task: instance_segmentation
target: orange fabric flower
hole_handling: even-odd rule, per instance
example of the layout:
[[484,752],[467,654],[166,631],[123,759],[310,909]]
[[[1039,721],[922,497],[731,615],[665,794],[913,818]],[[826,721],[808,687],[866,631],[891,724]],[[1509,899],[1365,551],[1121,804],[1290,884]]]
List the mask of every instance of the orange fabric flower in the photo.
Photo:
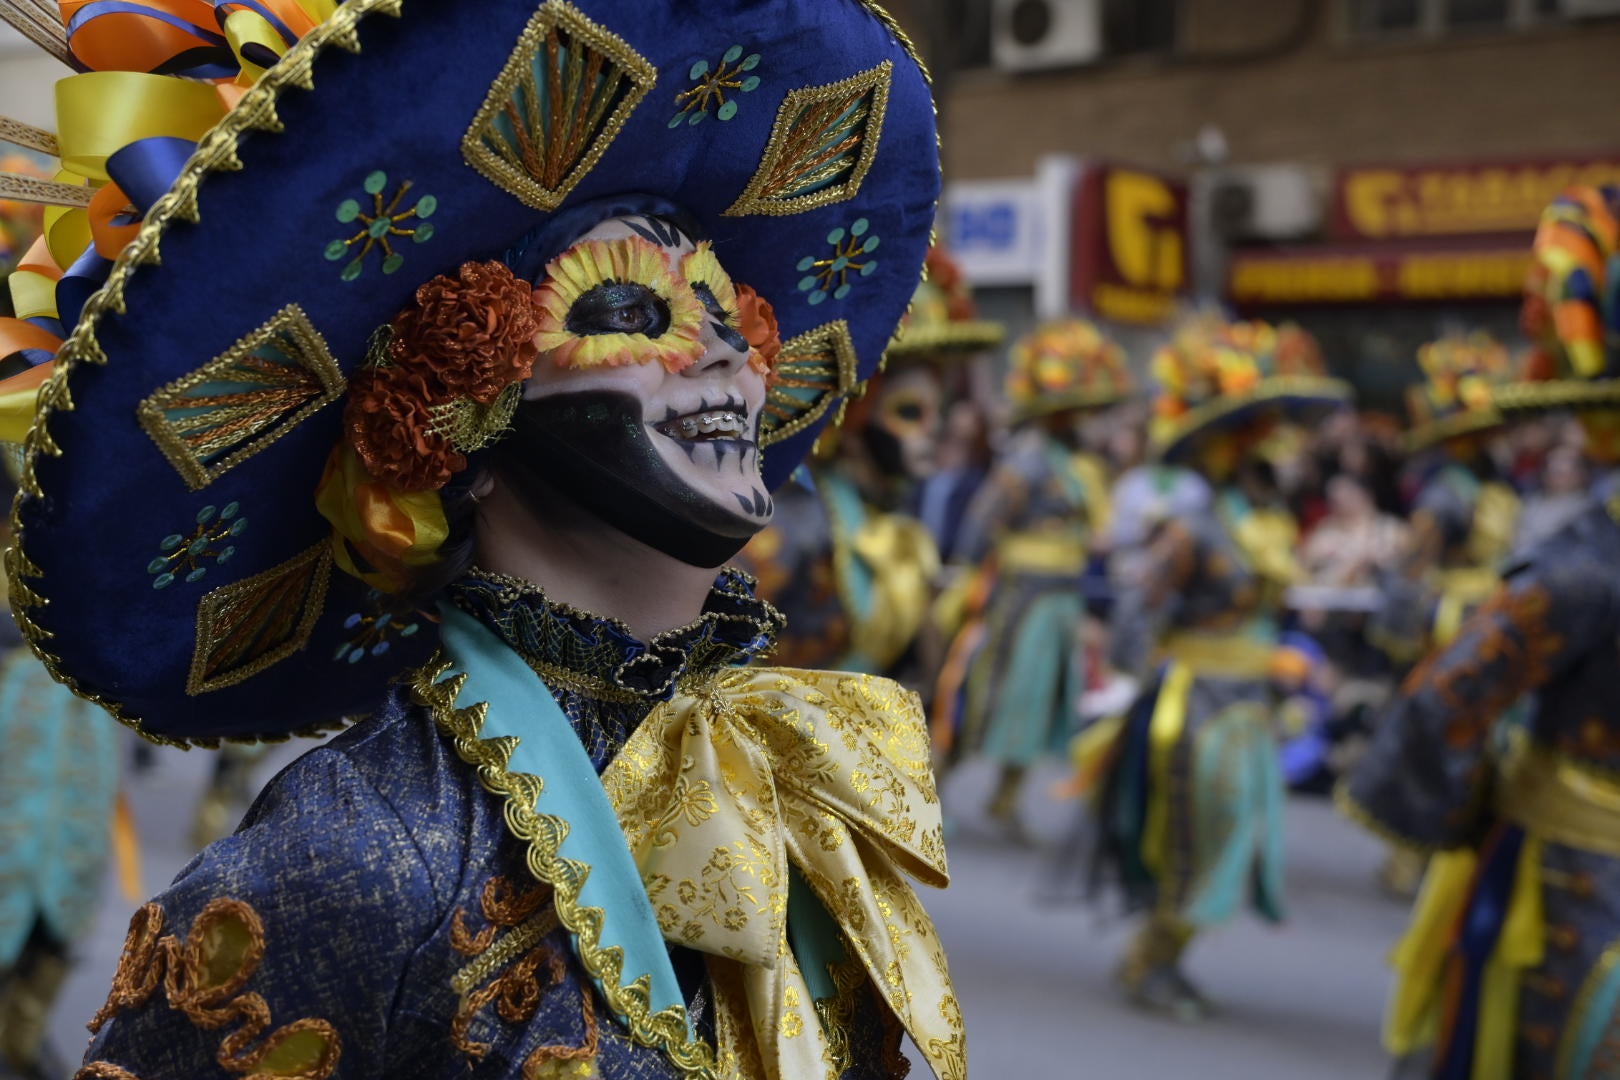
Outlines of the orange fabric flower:
[[768,374],[773,373],[778,362],[781,346],[778,324],[771,304],[750,286],[739,283],[735,285],[740,331],[750,346],[750,365],[757,371]]
[[363,369],[352,382],[344,415],[344,435],[371,475],[403,491],[437,490],[457,472],[466,467],[466,460],[434,426],[433,406],[449,399],[432,371],[404,364]]
[[533,304],[531,287],[518,279],[502,262],[463,263],[456,276],[440,275],[417,290],[414,304],[394,319],[395,338],[388,353],[392,364],[434,372],[446,398],[465,397],[489,405],[511,384],[529,377],[538,350],[533,338],[539,327],[539,315]]

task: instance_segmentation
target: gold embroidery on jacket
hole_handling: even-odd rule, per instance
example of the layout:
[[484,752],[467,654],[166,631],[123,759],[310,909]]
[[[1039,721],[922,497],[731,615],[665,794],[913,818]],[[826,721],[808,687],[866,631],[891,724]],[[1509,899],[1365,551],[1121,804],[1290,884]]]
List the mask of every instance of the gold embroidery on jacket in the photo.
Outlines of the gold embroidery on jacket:
[[[164,914],[159,904],[149,903],[134,914],[108,999],[89,1025],[93,1033],[119,1013],[149,1004],[161,983],[169,1007],[184,1014],[196,1027],[212,1031],[238,1024],[223,1040],[214,1060],[227,1072],[256,1079],[276,1077],[298,1080],[325,1080],[335,1072],[342,1051],[338,1032],[327,1020],[305,1017],[264,1034],[272,1025],[271,1011],[263,996],[245,988],[262,961],[268,946],[261,918],[248,903],[227,897],[209,901],[194,921],[184,941],[172,934],[162,935]],[[87,1075],[119,1080],[128,1073],[108,1063],[95,1063],[119,1071]]]

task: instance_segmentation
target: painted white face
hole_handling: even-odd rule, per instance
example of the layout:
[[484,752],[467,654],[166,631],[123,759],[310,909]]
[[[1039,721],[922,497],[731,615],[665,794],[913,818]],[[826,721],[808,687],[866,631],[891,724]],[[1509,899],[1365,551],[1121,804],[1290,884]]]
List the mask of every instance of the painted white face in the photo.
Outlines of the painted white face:
[[[553,304],[567,316],[553,321],[575,338],[542,353],[524,390],[525,400],[536,402],[563,395],[618,394],[635,399],[652,448],[671,479],[709,504],[703,517],[718,511],[741,517],[756,530],[768,522],[773,506],[761,477],[761,456],[757,438],[767,390],[765,372],[750,362],[750,346],[737,329],[737,312],[724,307],[731,283],[712,287],[690,278],[698,245],[665,222],[642,217],[608,218],[577,239],[569,252],[592,251],[584,273],[571,275]],[[667,277],[655,276],[647,259],[624,258],[616,275],[605,272],[609,256],[621,254],[628,243],[643,257],[649,245],[661,253]],[[635,349],[613,352],[613,342],[635,340]],[[645,486],[647,477],[625,477],[634,486]],[[719,271],[708,255],[708,274]]]

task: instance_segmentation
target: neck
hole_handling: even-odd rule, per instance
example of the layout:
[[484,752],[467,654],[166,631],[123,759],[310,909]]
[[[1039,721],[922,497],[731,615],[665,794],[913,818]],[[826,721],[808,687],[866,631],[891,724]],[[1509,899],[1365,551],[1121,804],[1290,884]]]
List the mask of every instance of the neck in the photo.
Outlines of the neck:
[[623,621],[642,641],[697,620],[716,577],[716,569],[691,566],[654,549],[601,522],[557,492],[549,499],[543,521],[497,479],[491,492],[480,500],[476,514],[477,560],[482,569],[534,582],[552,599],[591,613]]

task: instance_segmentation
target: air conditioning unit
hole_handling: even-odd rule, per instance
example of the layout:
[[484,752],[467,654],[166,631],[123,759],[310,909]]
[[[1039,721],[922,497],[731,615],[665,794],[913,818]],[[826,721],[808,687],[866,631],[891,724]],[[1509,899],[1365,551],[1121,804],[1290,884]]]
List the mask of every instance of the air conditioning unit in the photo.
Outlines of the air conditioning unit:
[[1103,51],[1102,0],[993,0],[991,34],[992,62],[998,69],[1016,72],[1076,66],[1092,63],[1101,58]]
[[1559,9],[1565,17],[1576,18],[1600,17],[1620,15],[1620,0],[1560,0]]
[[1286,240],[1303,238],[1321,231],[1325,210],[1324,181],[1310,169],[1299,165],[1275,164],[1227,168],[1206,172],[1199,178],[1204,212],[1212,232],[1229,240]]

